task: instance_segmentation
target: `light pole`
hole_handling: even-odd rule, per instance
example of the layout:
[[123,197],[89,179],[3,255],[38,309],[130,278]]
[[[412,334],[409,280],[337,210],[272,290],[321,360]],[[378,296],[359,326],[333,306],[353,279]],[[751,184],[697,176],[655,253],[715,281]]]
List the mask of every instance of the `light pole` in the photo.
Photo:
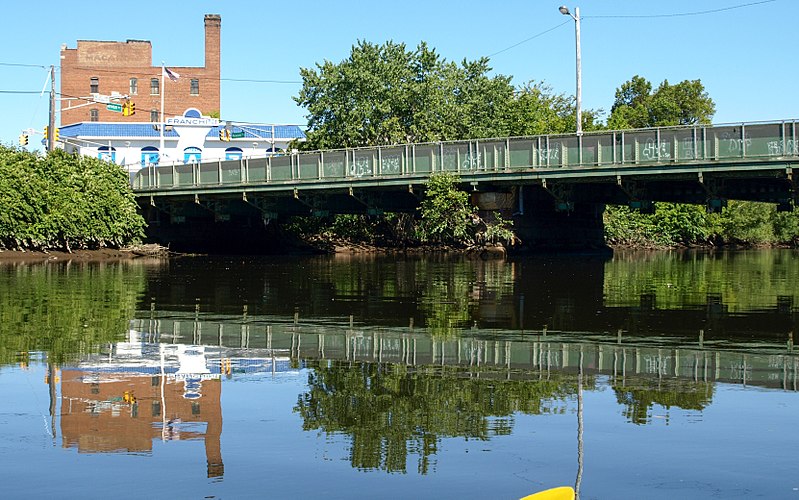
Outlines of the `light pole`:
[[575,22],[576,52],[576,131],[578,135],[582,135],[581,91],[582,90],[581,63],[580,12],[579,7],[575,7],[575,11],[573,15],[566,6],[560,6],[559,10],[561,14],[570,16]]

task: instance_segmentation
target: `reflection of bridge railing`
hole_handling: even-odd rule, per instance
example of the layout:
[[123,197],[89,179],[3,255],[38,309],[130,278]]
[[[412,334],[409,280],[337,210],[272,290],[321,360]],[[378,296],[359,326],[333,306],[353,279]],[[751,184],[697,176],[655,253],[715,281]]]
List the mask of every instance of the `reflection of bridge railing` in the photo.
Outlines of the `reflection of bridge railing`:
[[259,186],[346,181],[367,185],[373,180],[400,181],[427,176],[434,172],[447,171],[464,175],[509,174],[532,169],[536,171],[569,170],[573,177],[592,176],[590,171],[610,167],[614,172],[645,167],[704,166],[715,163],[730,166],[736,163],[765,164],[787,158],[794,160],[799,156],[796,120],[779,122],[689,126],[563,135],[487,139],[308,152],[306,153],[194,164],[147,167],[138,172],[133,179],[134,191],[149,191],[163,189],[253,185]]
[[293,359],[335,359],[423,366],[446,366],[483,367],[505,370],[510,378],[537,378],[551,371],[578,373],[581,359],[583,374],[601,374],[616,377],[635,376],[658,379],[671,378],[707,382],[724,382],[799,391],[799,356],[781,344],[766,345],[761,341],[748,347],[739,344],[735,350],[712,350],[698,345],[645,344],[632,339],[575,332],[529,331],[522,336],[517,332],[508,339],[496,340],[466,336],[458,338],[439,339],[408,329],[375,329],[282,322],[237,322],[237,318],[227,322],[216,320],[136,319],[132,327],[144,337],[155,341],[182,342],[252,350],[266,349],[271,352],[288,352]]

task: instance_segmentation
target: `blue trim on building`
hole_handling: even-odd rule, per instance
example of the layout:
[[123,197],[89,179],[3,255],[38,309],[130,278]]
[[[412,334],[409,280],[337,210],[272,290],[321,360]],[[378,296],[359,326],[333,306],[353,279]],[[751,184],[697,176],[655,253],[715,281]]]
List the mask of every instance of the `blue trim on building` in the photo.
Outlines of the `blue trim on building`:
[[[148,138],[160,138],[160,133],[152,123],[117,123],[95,122],[81,122],[60,127],[59,132],[62,137],[91,137]],[[231,133],[245,132],[243,139],[250,140],[267,140],[272,139],[272,132],[274,129],[274,139],[279,140],[284,139],[305,138],[306,136],[303,130],[297,125],[266,125],[262,124],[252,125],[247,124],[240,127],[235,125],[231,126]],[[207,136],[218,138],[220,130],[225,128],[224,123],[211,128]],[[163,135],[170,138],[179,137],[176,132],[168,126]]]

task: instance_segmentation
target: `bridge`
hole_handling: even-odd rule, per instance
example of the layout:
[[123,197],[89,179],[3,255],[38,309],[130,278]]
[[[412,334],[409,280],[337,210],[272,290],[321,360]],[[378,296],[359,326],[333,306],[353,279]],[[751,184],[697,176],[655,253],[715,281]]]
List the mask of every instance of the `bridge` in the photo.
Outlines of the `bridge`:
[[[771,342],[748,342],[737,349],[717,349],[704,346],[700,335],[697,343],[681,342],[660,345],[647,338],[588,332],[533,330],[509,333],[502,340],[468,334],[440,339],[432,337],[423,329],[403,328],[388,329],[313,322],[300,322],[283,317],[208,316],[159,311],[147,317],[139,317],[131,321],[131,328],[143,342],[166,342],[213,347],[224,351],[227,357],[240,359],[255,358],[264,360],[276,355],[294,360],[335,360],[393,364],[411,367],[458,367],[482,372],[479,377],[505,379],[540,379],[542,372],[548,377],[551,371],[575,375],[578,371],[591,375],[606,375],[615,378],[627,377],[657,381],[667,378],[686,382],[723,383],[748,385],[792,391],[799,391],[799,361],[792,350]],[[243,372],[247,364],[239,362],[241,368],[232,370]]]
[[132,180],[133,189],[151,224],[162,228],[201,219],[218,223],[252,226],[255,219],[266,221],[292,215],[323,216],[336,213],[375,214],[386,212],[410,212],[416,209],[428,178],[437,171],[457,174],[463,187],[473,193],[472,202],[482,210],[500,210],[513,215],[516,229],[525,233],[529,241],[552,240],[554,230],[565,247],[601,240],[601,213],[605,204],[625,205],[649,212],[657,201],[703,204],[711,211],[721,210],[729,199],[770,202],[789,212],[798,200],[793,168],[799,161],[798,120],[670,127],[576,134],[500,138],[317,151],[225,161],[149,166],[139,171]]

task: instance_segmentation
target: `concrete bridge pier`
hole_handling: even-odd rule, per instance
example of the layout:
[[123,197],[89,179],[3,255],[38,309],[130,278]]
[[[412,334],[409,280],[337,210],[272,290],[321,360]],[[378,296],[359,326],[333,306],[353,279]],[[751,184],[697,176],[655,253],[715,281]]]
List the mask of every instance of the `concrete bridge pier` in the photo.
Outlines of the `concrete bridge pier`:
[[512,251],[516,253],[555,252],[589,252],[610,253],[611,249],[605,244],[603,218],[604,204],[592,202],[574,202],[559,200],[542,187],[534,185],[522,185],[505,192],[482,192],[473,194],[472,201],[478,207],[479,215],[490,222],[494,212],[499,212],[503,218],[512,220],[514,231],[521,241]]

